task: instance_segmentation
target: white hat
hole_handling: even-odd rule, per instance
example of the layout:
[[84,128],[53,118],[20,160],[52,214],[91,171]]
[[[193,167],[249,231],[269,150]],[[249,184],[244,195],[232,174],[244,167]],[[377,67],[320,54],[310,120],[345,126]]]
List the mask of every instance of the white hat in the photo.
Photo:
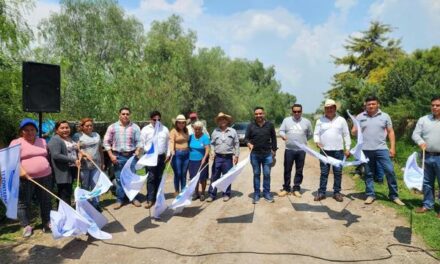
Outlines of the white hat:
[[330,99],[326,99],[325,102],[324,107],[336,106],[336,102],[334,100]]

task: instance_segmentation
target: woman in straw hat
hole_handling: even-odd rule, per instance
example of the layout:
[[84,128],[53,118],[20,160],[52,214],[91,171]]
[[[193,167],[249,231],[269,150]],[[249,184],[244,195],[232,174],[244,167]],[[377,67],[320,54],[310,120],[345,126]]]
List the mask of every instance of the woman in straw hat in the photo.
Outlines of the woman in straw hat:
[[179,114],[174,121],[174,127],[170,133],[170,143],[169,145],[171,154],[173,157],[171,164],[174,172],[174,180],[175,196],[186,186],[186,176],[188,168],[189,162],[189,148],[188,143],[189,137],[188,130],[186,126],[186,120],[185,115]]

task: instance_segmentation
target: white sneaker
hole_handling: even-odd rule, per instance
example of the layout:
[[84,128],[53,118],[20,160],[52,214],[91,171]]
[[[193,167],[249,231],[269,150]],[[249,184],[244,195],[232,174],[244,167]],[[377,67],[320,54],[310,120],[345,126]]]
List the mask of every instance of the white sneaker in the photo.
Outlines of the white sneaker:
[[300,192],[298,191],[294,191],[293,194],[295,197],[301,198],[302,196]]

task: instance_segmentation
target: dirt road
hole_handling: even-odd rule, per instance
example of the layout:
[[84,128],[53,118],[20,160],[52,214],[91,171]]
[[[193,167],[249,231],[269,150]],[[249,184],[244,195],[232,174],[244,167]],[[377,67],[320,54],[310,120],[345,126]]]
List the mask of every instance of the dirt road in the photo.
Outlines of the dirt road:
[[[219,199],[211,203],[195,201],[179,215],[174,215],[167,209],[161,222],[150,219],[149,210],[128,205],[116,211],[109,206],[104,212],[110,223],[103,229],[113,234],[113,239],[105,242],[92,239],[85,236],[54,241],[50,235],[38,233],[30,240],[12,248],[3,260],[30,263],[205,263],[329,263],[323,259],[338,260],[365,260],[378,259],[388,256],[387,246],[394,243],[401,243],[409,245],[424,246],[420,239],[412,233],[407,222],[392,210],[377,203],[367,206],[363,204],[363,194],[354,191],[352,180],[345,175],[343,179],[344,202],[339,203],[332,199],[329,191],[327,199],[320,202],[313,202],[313,196],[319,184],[319,162],[308,156],[305,167],[302,198],[286,197],[275,197],[275,203],[270,204],[262,199],[258,205],[251,204],[252,186],[252,169],[249,164],[233,185],[233,197],[228,203]],[[389,249],[394,256],[380,263],[438,263],[423,253],[410,251],[402,247],[393,247]],[[272,171],[272,191],[276,192],[281,188],[283,180],[283,157],[284,149],[281,141],[277,164]],[[203,254],[207,253],[247,251],[273,253],[282,253],[277,255],[244,253],[229,253],[194,257],[180,256],[169,251],[173,251],[183,254]],[[172,176],[168,176],[166,190],[167,194],[172,194]],[[246,149],[242,148],[241,158],[249,154]],[[172,199],[171,195],[167,195],[167,202],[171,203]],[[328,186],[333,184],[331,174]]]

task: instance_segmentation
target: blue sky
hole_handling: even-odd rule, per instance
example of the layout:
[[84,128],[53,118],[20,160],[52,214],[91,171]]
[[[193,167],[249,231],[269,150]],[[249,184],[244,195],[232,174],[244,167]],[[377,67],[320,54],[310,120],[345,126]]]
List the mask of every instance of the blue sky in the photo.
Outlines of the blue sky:
[[[185,28],[197,31],[197,47],[212,47],[219,46],[232,58],[260,59],[266,66],[273,65],[277,72],[276,78],[281,82],[283,91],[294,94],[303,105],[306,112],[314,112],[324,98],[323,93],[329,89],[333,74],[344,69],[333,66],[331,56],[341,56],[345,54],[343,47],[345,40],[350,36],[355,36],[368,28],[370,21],[375,20],[390,24],[395,28],[392,37],[402,39],[402,47],[408,52],[418,49],[430,48],[434,45],[440,45],[440,0],[283,0],[127,0],[118,2],[128,14],[136,16],[148,30],[153,20],[162,20],[175,13],[183,17]],[[36,8],[27,16],[30,24],[35,25],[42,19],[59,10],[58,0],[41,0],[36,2]]]

